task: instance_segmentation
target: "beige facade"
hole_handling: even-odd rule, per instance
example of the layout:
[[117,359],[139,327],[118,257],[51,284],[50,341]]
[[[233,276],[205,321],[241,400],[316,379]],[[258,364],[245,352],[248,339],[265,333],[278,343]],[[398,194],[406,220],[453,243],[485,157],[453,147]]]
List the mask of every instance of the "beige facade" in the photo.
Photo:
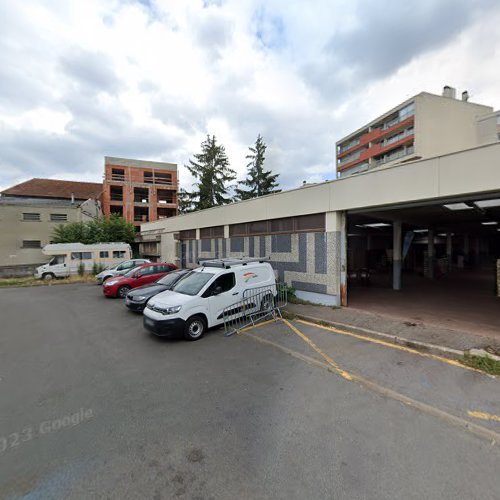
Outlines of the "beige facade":
[[425,92],[412,97],[359,129],[341,139],[336,143],[338,176],[343,177],[369,170],[376,167],[384,167],[419,159],[429,158],[497,141],[496,116],[492,107],[470,102],[465,95],[463,100],[454,98],[454,89],[449,89],[441,96]]
[[51,242],[53,231],[58,224],[64,224],[89,220],[102,214],[100,203],[94,200],[72,203],[68,200],[12,198],[3,196],[0,200],[0,268],[11,268],[15,266],[29,266],[47,261],[47,257],[41,253],[41,248]]

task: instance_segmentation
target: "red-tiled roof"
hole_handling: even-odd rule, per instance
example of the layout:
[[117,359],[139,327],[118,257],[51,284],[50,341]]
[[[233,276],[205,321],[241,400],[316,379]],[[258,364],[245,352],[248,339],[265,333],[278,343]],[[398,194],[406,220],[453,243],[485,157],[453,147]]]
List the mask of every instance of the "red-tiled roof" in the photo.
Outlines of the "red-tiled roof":
[[76,200],[86,200],[90,198],[99,198],[103,190],[103,186],[99,183],[81,182],[35,178],[29,180],[2,191],[1,194],[7,196],[37,197],[46,198],[71,199],[72,192]]

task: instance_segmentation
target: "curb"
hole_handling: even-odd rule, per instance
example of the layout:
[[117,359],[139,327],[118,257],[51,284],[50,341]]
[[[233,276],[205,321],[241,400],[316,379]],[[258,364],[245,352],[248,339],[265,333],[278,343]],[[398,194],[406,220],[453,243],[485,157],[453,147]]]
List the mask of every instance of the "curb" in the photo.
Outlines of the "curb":
[[[463,350],[455,349],[440,345],[418,341],[373,330],[333,321],[302,314],[289,312],[301,319],[315,323],[324,324],[336,328],[340,328],[355,333],[360,333],[386,340],[396,344],[435,354],[443,354],[454,359],[464,357],[464,355],[469,354],[469,350]],[[474,355],[481,355],[475,352]]]

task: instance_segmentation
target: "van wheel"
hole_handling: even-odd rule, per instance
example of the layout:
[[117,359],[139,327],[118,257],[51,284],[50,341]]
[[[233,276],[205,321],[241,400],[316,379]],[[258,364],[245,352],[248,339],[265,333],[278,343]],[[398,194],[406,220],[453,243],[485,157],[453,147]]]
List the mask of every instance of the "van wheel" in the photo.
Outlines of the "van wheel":
[[273,308],[274,304],[274,297],[270,294],[268,295],[267,295],[262,299],[260,307],[260,311],[263,312],[269,311]]
[[186,340],[193,341],[199,340],[204,334],[206,329],[206,323],[204,319],[200,316],[193,316],[187,320],[185,325],[184,332],[184,336]]
[[117,292],[117,296],[121,298],[125,298],[131,288],[129,286],[123,285],[124,286],[120,286]]
[[54,273],[45,273],[42,275],[42,279],[48,281],[49,281],[55,278],[55,277]]

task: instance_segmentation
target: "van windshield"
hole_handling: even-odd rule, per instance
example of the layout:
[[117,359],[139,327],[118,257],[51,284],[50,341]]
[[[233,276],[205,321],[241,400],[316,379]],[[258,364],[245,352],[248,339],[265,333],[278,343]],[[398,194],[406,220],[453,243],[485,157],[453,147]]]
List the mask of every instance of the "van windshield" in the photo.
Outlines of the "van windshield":
[[193,296],[198,294],[204,286],[214,275],[214,273],[202,272],[191,272],[172,288],[173,291],[183,294]]

